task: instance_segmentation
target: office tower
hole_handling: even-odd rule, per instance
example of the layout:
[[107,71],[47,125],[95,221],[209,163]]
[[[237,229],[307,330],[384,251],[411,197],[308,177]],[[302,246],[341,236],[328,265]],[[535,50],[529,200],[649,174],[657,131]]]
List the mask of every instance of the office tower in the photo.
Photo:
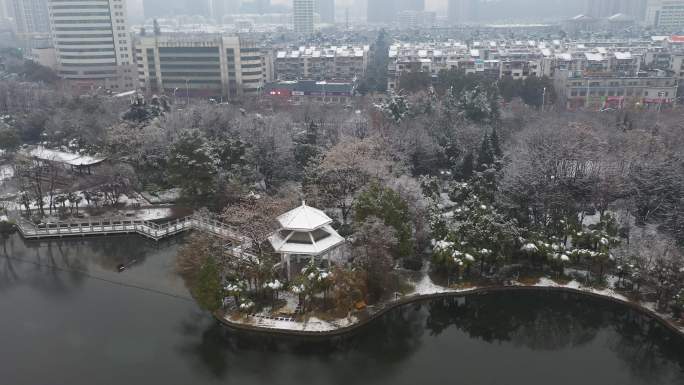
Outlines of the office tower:
[[17,29],[17,32],[21,35],[25,34],[44,33],[48,33],[50,30],[49,26],[48,11],[46,0],[10,0],[12,3],[12,12],[14,16]]
[[370,23],[389,23],[394,21],[397,13],[397,9],[395,0],[367,0],[367,21]]
[[649,26],[666,30],[678,30],[684,27],[684,0],[649,0],[647,5],[646,20],[646,24]]
[[238,98],[244,95],[257,95],[269,78],[266,68],[266,57],[254,41],[235,36],[205,35],[167,35],[156,37],[143,37],[136,45],[136,52],[138,67],[138,76],[141,88],[150,95],[162,92],[178,97],[199,96],[211,98]]
[[294,32],[302,34],[312,34],[314,30],[314,0],[293,0],[293,14]]
[[320,20],[324,23],[335,23],[335,0],[315,0],[316,9],[316,13],[320,14]]
[[52,37],[57,57],[59,76],[73,82],[75,86],[84,91],[98,86],[109,89],[130,89],[135,88],[133,59],[131,39],[127,21],[127,10],[125,0],[80,0],[76,2],[69,0],[49,0],[48,4]]
[[453,24],[460,23],[472,23],[478,21],[479,1],[477,0],[449,0],[448,5],[448,21]]

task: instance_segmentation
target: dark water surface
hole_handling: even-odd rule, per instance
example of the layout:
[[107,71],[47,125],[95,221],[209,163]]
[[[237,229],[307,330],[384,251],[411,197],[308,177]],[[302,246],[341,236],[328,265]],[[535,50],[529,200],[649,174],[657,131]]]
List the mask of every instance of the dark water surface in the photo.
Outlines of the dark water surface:
[[[351,337],[325,343],[230,333],[196,308],[181,280],[173,273],[173,261],[180,239],[156,245],[135,236],[47,242],[26,242],[12,235],[0,247],[0,385],[75,385],[114,384],[130,385],[217,384],[392,384],[575,385],[684,384],[684,339],[629,309],[603,301],[559,293],[504,293],[435,301],[408,306],[391,313]],[[138,262],[122,274],[116,272],[116,267],[134,260]]]

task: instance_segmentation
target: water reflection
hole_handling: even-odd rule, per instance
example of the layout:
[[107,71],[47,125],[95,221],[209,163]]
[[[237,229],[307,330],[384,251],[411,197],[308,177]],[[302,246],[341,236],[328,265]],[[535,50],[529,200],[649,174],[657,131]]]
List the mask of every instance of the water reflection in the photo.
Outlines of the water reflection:
[[[2,237],[2,249],[0,253],[0,292],[11,289],[18,285],[27,285],[50,296],[66,296],[72,291],[81,289],[87,279],[100,279],[114,284],[131,285],[188,297],[186,288],[175,277],[173,260],[178,246],[183,240],[182,236],[164,242],[152,242],[136,236],[117,236],[102,238],[73,238],[56,241],[50,240],[24,241],[18,234]],[[123,273],[119,273],[119,265],[131,266]],[[148,261],[149,256],[161,255],[165,258]]]
[[[4,239],[0,256],[0,330],[4,330],[0,351],[1,383],[36,385],[55,383],[75,385],[106,384],[287,384],[505,384],[617,384],[684,385],[684,339],[627,307],[572,294],[533,292],[512,292],[428,301],[397,309],[348,337],[322,341],[238,333],[225,329],[195,306],[173,268],[179,238],[160,245],[135,236],[110,238],[26,243],[16,235]],[[139,261],[123,273],[118,273],[116,267],[134,259]]]
[[[287,338],[230,332],[214,323],[201,330],[191,321],[186,329],[194,336],[194,344],[183,348],[184,354],[190,355],[215,377],[224,380],[240,378],[247,373],[260,373],[260,380],[276,381],[284,366],[306,365],[310,368],[325,367],[327,374],[315,373],[320,383],[408,383],[430,377],[426,366],[411,367],[415,362],[432,361],[447,371],[454,369],[453,356],[434,355],[433,345],[443,345],[455,352],[462,348],[476,346],[489,360],[471,363],[471,368],[462,368],[459,377],[468,375],[462,370],[487,372],[500,359],[511,359],[510,353],[525,362],[525,357],[533,361],[538,354],[556,352],[562,359],[555,363],[554,371],[576,370],[587,383],[598,383],[602,378],[611,383],[650,384],[684,384],[684,339],[674,334],[649,318],[622,306],[578,295],[562,293],[513,292],[436,300],[396,310],[352,336],[323,342],[297,338]],[[569,363],[576,361],[575,355],[587,355],[595,363],[585,368],[581,366],[568,367]],[[490,383],[505,384],[522,373],[503,373]],[[407,373],[406,377],[397,379],[392,372]],[[529,383],[548,383],[547,379],[539,378]],[[617,377],[625,377],[626,382],[612,382]],[[627,368],[623,373],[613,372],[614,368]],[[610,365],[611,357],[616,359],[616,365]],[[518,371],[531,370],[522,365]],[[558,378],[554,383],[567,383]]]

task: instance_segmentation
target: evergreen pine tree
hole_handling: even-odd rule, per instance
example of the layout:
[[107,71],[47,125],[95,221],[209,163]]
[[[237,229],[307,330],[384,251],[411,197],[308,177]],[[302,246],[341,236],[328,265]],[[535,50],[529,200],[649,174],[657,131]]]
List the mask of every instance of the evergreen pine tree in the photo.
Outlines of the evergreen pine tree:
[[496,128],[493,128],[490,141],[491,141],[491,146],[493,154],[495,157],[500,158],[504,155],[501,148],[499,139],[498,134]]
[[464,181],[468,180],[472,177],[474,169],[473,168],[474,156],[472,151],[469,151],[464,157],[461,167],[461,176]]
[[477,168],[480,172],[486,169],[488,165],[494,164],[494,156],[492,148],[492,144],[489,135],[485,133],[482,143],[480,151],[478,155],[477,164]]

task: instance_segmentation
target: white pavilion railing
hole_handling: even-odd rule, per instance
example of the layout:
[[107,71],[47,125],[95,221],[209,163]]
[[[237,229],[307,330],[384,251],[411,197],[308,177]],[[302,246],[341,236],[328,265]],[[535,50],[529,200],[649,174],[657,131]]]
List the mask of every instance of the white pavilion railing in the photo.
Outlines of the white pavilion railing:
[[190,230],[198,230],[238,243],[243,243],[245,239],[229,226],[211,217],[194,214],[187,217],[161,224],[143,220],[127,219],[92,220],[76,220],[52,222],[35,224],[17,215],[12,218],[16,220],[17,228],[23,237],[29,239],[56,238],[78,236],[101,235],[128,234],[135,233],[157,241]]

